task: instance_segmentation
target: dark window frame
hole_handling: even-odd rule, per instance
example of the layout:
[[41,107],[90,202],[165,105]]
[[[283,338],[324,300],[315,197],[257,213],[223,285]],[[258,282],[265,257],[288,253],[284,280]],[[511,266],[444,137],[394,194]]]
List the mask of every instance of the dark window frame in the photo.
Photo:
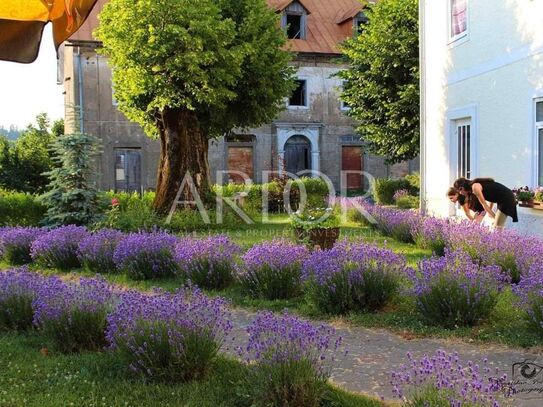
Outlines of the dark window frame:
[[[299,83],[297,88],[293,91],[292,95],[288,98],[288,107],[296,109],[297,108],[309,108],[308,98],[309,94],[308,93],[308,83],[307,79],[299,78],[295,81]],[[302,90],[300,103],[292,103],[297,93],[301,87],[301,91]]]

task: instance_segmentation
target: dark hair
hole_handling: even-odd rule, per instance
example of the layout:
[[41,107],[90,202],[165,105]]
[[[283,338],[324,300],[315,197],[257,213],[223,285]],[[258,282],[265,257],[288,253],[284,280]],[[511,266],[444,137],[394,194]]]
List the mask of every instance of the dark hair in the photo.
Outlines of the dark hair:
[[469,180],[463,177],[458,179],[454,182],[454,188],[458,190],[462,189],[466,191],[471,192],[472,190],[472,186],[474,183],[487,182],[494,182],[494,179],[490,178],[476,178],[473,180]]
[[447,197],[449,197],[455,195],[459,195],[459,191],[455,188],[454,187],[450,187],[447,192]]

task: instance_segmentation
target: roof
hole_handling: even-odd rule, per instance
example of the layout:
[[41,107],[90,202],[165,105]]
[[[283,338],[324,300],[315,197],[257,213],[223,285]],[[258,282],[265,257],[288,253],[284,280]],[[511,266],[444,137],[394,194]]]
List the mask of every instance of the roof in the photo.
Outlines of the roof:
[[[290,49],[295,52],[304,53],[340,54],[338,45],[352,35],[352,25],[347,23],[365,7],[357,0],[267,0],[270,6],[278,11],[282,11],[294,1],[301,3],[309,12],[307,19],[307,31],[305,40],[298,39],[290,40]],[[98,0],[91,14],[79,31],[69,39],[75,41],[95,41],[91,34],[98,25],[97,15],[108,0]]]
[[274,8],[278,11],[282,11],[286,8],[291,4],[296,1],[302,5],[308,12],[309,13],[311,12],[305,4],[304,4],[306,0],[268,0],[267,2],[270,7]]

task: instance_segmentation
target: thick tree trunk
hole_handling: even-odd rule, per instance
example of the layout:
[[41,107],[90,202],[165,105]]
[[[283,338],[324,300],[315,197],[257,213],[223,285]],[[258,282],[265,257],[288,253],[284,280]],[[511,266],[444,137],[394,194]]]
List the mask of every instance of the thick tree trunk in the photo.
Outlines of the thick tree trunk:
[[161,115],[158,123],[160,131],[161,147],[161,155],[158,169],[157,186],[154,208],[158,213],[165,214],[170,211],[184,179],[185,183],[179,199],[181,201],[192,201],[196,199],[190,191],[187,175],[191,178],[201,199],[205,201],[208,197],[210,189],[209,178],[208,151],[208,142],[200,127],[195,113],[185,109],[166,109]]

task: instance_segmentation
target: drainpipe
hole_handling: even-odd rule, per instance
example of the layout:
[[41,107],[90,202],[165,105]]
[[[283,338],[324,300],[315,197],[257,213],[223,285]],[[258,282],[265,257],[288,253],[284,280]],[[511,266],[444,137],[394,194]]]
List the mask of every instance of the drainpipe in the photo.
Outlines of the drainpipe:
[[425,4],[426,0],[419,0],[419,58],[420,80],[420,174],[421,178],[420,193],[420,204],[421,212],[425,214],[427,211],[427,193],[426,158],[426,92],[425,69],[425,58],[426,54],[425,43]]
[[77,71],[78,79],[79,106],[78,110],[80,123],[79,127],[80,133],[84,133],[84,112],[83,103],[84,99],[83,94],[83,79],[82,62],[81,47],[77,47],[77,61],[78,67]]

